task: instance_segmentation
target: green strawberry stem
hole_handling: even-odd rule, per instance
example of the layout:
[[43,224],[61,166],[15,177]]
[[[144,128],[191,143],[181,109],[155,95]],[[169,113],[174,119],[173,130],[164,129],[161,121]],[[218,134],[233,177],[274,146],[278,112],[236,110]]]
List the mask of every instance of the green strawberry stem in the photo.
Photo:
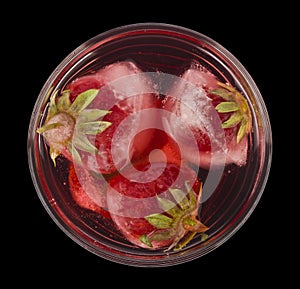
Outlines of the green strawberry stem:
[[111,112],[110,111],[97,109],[89,109],[87,108],[92,102],[98,94],[98,89],[88,89],[77,96],[75,100],[71,103],[69,90],[63,91],[60,97],[57,100],[57,92],[53,94],[50,100],[48,111],[44,125],[37,129],[37,133],[43,135],[50,148],[49,154],[55,166],[56,164],[56,158],[65,150],[67,150],[75,161],[81,162],[80,151],[97,154],[98,152],[97,148],[90,142],[88,135],[96,135],[101,133],[107,129],[111,124],[110,122],[99,120],[101,118]]
[[217,82],[220,88],[212,90],[211,93],[220,97],[226,101],[220,103],[216,106],[216,110],[220,113],[232,113],[228,119],[222,123],[222,128],[226,129],[227,128],[231,128],[240,125],[238,130],[236,142],[239,143],[243,137],[251,132],[252,128],[252,116],[250,108],[247,101],[241,93],[237,91],[234,87],[228,85],[220,82]]
[[152,242],[157,242],[172,241],[171,245],[165,250],[168,251],[174,248],[174,250],[180,250],[190,242],[197,233],[202,233],[210,229],[197,219],[199,214],[200,199],[202,192],[202,185],[200,186],[200,190],[197,196],[193,189],[189,187],[188,182],[185,183],[187,194],[186,194],[180,189],[169,188],[169,190],[176,203],[168,199],[164,199],[157,196],[157,200],[160,207],[165,212],[161,213],[156,213],[146,216],[145,218],[155,229],[147,235],[143,235],[140,237],[140,241],[152,249],[153,245]]

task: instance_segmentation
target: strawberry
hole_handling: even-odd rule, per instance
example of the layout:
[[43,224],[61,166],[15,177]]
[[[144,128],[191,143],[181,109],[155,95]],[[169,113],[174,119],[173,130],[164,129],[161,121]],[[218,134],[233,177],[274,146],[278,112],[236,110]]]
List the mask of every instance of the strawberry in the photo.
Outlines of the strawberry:
[[107,209],[106,197],[107,183],[102,177],[88,171],[80,166],[75,166],[70,162],[68,178],[69,186],[72,197],[77,204],[81,207],[92,211],[100,214],[110,219],[110,215]]
[[[140,133],[140,138],[134,142],[130,142],[138,131],[140,124],[140,116],[135,113],[143,109],[155,107],[156,96],[150,92],[151,88],[148,79],[142,75],[140,70],[133,62],[125,61],[109,65],[90,75],[80,77],[72,82],[58,96],[58,92],[52,94],[45,123],[36,131],[44,136],[50,148],[50,155],[54,163],[56,158],[61,154],[71,160],[84,165],[88,169],[106,174],[110,174],[128,163],[134,152],[142,151],[151,139],[151,133],[144,132]],[[121,130],[117,130],[118,126],[127,119]],[[154,119],[143,119],[144,122],[152,122]],[[114,155],[111,153],[114,148]],[[115,145],[111,146],[113,141]]]
[[[107,195],[107,201],[108,209],[117,228],[121,231],[128,241],[137,246],[152,250],[164,248],[168,250],[172,249],[179,250],[189,242],[196,233],[202,233],[209,229],[198,220],[201,191],[201,182],[198,180],[195,172],[187,166],[180,167],[174,164],[158,163],[142,164],[137,165],[138,171],[131,166],[123,170],[120,174],[115,176],[110,180]],[[157,172],[162,172],[158,177]],[[206,236],[203,234],[202,239]]]
[[190,138],[187,137],[186,130],[182,128],[179,124],[170,119],[164,124],[172,129],[172,136],[180,146],[183,158],[203,168],[208,169],[211,167],[219,167],[229,164],[234,164],[240,166],[245,165],[247,157],[248,141],[247,135],[251,132],[251,125],[252,121],[250,109],[245,98],[232,86],[219,82],[215,76],[203,67],[198,66],[187,69],[182,75],[180,80],[175,83],[163,102],[163,109],[173,113],[185,124],[185,126],[194,137],[196,145],[193,145]]

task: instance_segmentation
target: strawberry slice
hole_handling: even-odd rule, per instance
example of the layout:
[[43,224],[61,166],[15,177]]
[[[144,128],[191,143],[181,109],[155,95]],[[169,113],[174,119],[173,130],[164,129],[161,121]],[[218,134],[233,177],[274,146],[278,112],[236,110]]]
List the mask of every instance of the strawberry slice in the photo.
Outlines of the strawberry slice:
[[[128,241],[135,245],[148,249],[158,249],[166,247],[166,251],[172,249],[179,250],[188,243],[196,233],[204,233],[208,228],[198,220],[201,191],[201,184],[193,170],[186,166],[180,167],[174,164],[159,163],[145,164],[140,163],[137,171],[131,166],[123,170],[122,173],[112,178],[110,181],[107,193],[107,201],[108,209],[117,228],[121,231]],[[157,177],[156,171],[163,172]]]
[[[105,174],[110,174],[121,168],[130,162],[133,153],[143,151],[152,138],[151,131],[141,132],[139,138],[131,142],[135,135],[139,132],[142,118],[144,123],[154,123],[156,116],[146,119],[136,112],[156,106],[156,96],[153,91],[151,82],[134,63],[127,61],[110,64],[93,74],[81,77],[72,81],[61,94],[54,93],[50,101],[48,112],[44,125],[36,131],[44,136],[50,148],[50,155],[54,163],[57,156],[61,154],[71,160],[82,164],[88,169]],[[117,128],[122,124],[122,129]]]
[[[216,77],[202,66],[188,68],[181,77],[173,86],[164,100],[163,108],[175,115],[180,121],[175,122],[170,119],[165,122],[165,126],[172,129],[172,136],[179,145],[184,159],[205,169],[212,167],[220,167],[229,164],[234,164],[241,166],[245,164],[247,159],[248,139],[246,136],[251,132],[251,113],[245,98],[231,86],[220,83]],[[194,139],[191,143],[191,138],[187,136],[187,129]],[[185,129],[182,129],[181,121],[184,124]]]
[[106,194],[107,186],[107,182],[102,178],[98,176],[94,173],[92,173],[80,166],[75,166],[72,162],[69,167],[69,171],[68,178],[70,191],[73,198],[76,203],[81,207],[95,212],[101,214],[106,217],[110,219],[110,215],[107,209]]

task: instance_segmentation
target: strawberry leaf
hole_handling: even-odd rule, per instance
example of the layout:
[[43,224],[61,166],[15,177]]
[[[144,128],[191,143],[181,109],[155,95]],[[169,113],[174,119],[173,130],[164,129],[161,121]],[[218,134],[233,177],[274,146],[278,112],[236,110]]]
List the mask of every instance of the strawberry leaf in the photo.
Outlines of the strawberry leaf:
[[246,133],[247,126],[247,122],[244,120],[242,120],[240,127],[237,134],[237,143],[241,140]]
[[189,217],[185,218],[184,218],[182,222],[183,222],[183,224],[190,226],[196,226],[197,225],[197,221],[192,219]]
[[57,102],[57,107],[58,111],[67,111],[69,108],[71,104],[70,99],[70,91],[68,90],[64,90],[66,91],[63,91],[61,96],[59,98]]
[[220,113],[234,112],[235,111],[239,110],[239,109],[238,105],[234,102],[223,102],[221,103],[216,106],[216,110]]
[[157,196],[157,198],[160,208],[164,211],[170,215],[174,217],[178,215],[180,209],[179,209],[175,203],[167,199],[164,199]]
[[81,133],[93,135],[97,135],[97,134],[101,133],[109,127],[112,123],[104,121],[95,121],[91,122],[87,122],[78,124],[78,129]]
[[58,113],[58,109],[56,105],[56,98],[57,92],[55,92],[50,98],[49,108],[46,120],[47,123],[48,121],[48,120]]
[[69,109],[69,113],[72,115],[74,115],[78,114],[83,110],[94,100],[98,93],[98,90],[96,89],[89,89],[79,94],[71,105]]
[[62,126],[62,124],[60,123],[51,123],[49,124],[48,124],[37,129],[37,132],[41,134],[42,133],[48,130],[50,130],[56,128],[60,126]]
[[182,190],[178,189],[175,189],[169,188],[169,190],[173,196],[177,203],[178,203],[182,210],[185,210],[189,208],[189,204],[188,199],[187,199],[185,194]]
[[232,93],[227,90],[223,88],[219,88],[217,89],[211,90],[211,93],[220,97],[224,99],[225,100],[229,101],[233,100]]
[[91,144],[87,137],[83,134],[77,134],[73,139],[72,144],[77,148],[83,151],[91,153],[97,153],[98,151],[96,147]]
[[150,240],[146,235],[142,235],[140,238],[140,241],[149,247],[152,248],[153,246]]
[[228,119],[222,123],[222,128],[230,128],[234,127],[240,123],[243,119],[243,118],[240,112],[235,112],[237,113],[232,114],[229,119]]
[[85,121],[94,121],[110,113],[111,113],[111,111],[96,109],[86,109],[82,111],[81,110],[80,117],[84,118]]
[[58,149],[54,147],[50,147],[50,153],[49,151],[50,157],[52,160],[54,164],[55,167],[56,165],[56,158],[60,155],[61,151]]
[[70,153],[72,157],[72,158],[75,162],[80,164],[82,162],[81,157],[78,151],[75,147],[75,146],[70,143],[70,144],[67,145],[68,150]]
[[166,229],[171,227],[172,225],[173,219],[162,214],[152,214],[150,215],[145,217],[148,222],[155,227],[159,229]]

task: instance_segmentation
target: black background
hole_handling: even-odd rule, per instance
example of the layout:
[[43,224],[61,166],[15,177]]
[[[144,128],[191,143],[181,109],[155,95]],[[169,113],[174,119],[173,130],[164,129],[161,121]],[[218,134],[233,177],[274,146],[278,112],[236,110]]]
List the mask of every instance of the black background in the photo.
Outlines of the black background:
[[[289,274],[283,273],[289,265],[285,257],[285,252],[280,248],[285,235],[283,214],[280,210],[280,201],[281,186],[280,179],[275,179],[279,167],[277,126],[280,122],[277,109],[280,103],[278,91],[278,60],[282,54],[282,43],[278,41],[278,32],[284,30],[281,20],[286,12],[279,7],[273,7],[271,11],[254,4],[244,4],[240,8],[230,4],[222,5],[214,4],[205,6],[198,2],[196,7],[191,3],[156,3],[144,2],[139,5],[128,3],[105,6],[100,3],[96,5],[86,1],[77,5],[75,3],[65,4],[64,9],[57,3],[18,7],[19,11],[25,11],[19,15],[11,14],[16,24],[12,30],[6,32],[7,39],[4,50],[8,48],[9,65],[4,72],[7,76],[5,84],[9,97],[5,98],[13,108],[12,116],[5,127],[9,129],[7,133],[13,141],[8,144],[2,138],[2,143],[14,152],[3,156],[9,159],[7,163],[8,180],[9,201],[2,204],[5,214],[3,219],[8,227],[2,235],[5,243],[3,250],[7,249],[8,259],[6,269],[12,273],[22,274],[22,284],[38,285],[41,279],[44,284],[58,284],[62,281],[87,286],[92,283],[102,288],[104,282],[109,286],[122,281],[123,286],[173,286],[179,282],[188,286],[210,287],[218,284],[222,286],[232,286],[257,285],[262,280],[266,281],[289,282]],[[30,177],[27,160],[27,130],[34,103],[44,83],[55,68],[68,54],[88,39],[111,28],[139,22],[160,22],[184,26],[202,33],[217,41],[238,58],[248,71],[258,86],[264,99],[272,124],[274,148],[271,171],[265,190],[260,201],[251,216],[238,232],[220,247],[203,257],[185,264],[164,268],[138,268],[117,264],[98,257],[87,251],[68,238],[55,224],[48,215],[38,198]],[[18,281],[13,278],[11,282]]]

